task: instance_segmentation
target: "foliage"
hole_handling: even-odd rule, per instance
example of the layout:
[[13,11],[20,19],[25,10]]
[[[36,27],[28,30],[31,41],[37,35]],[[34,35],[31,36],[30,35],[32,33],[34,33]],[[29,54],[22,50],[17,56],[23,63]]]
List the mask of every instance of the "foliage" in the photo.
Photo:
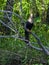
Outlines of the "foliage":
[[[48,61],[49,64],[49,57],[46,56],[43,52],[37,51],[38,50],[32,49],[26,45],[25,42],[18,39],[8,38],[7,39],[6,38],[0,38],[0,49],[8,50],[16,53],[16,54],[19,54],[22,57],[22,63],[25,65],[28,64],[30,61],[32,62],[31,60],[32,60],[32,58],[39,58],[39,59],[42,57],[44,60],[46,59],[46,61]],[[41,14],[42,14],[42,9],[43,7],[42,6],[41,0],[36,0],[36,6],[38,7],[40,16],[35,18],[34,18],[34,26],[32,30],[32,32],[36,33],[39,36],[40,40],[42,41],[43,45],[48,46],[49,47],[49,25],[45,23],[44,24],[41,22]],[[20,11],[20,5],[21,4],[20,1],[18,0],[17,1],[15,0],[14,6],[13,6],[13,12],[15,12],[17,14],[21,15],[23,17],[23,19],[25,19],[25,21],[27,20],[30,13],[30,6],[31,6],[30,1],[27,0],[22,0],[22,12]],[[22,35],[24,38],[25,34],[24,34],[24,29],[23,29],[23,26],[21,25],[21,20],[19,18],[13,15],[12,15],[12,19],[14,22],[17,29],[19,30],[20,35]],[[0,56],[0,60],[2,60],[0,61],[2,63],[2,65],[5,65],[6,64],[7,60],[6,60],[7,55],[5,54],[5,52],[3,54],[1,54],[1,56]],[[3,10],[6,4],[6,0],[0,0],[0,10]],[[37,42],[34,37],[32,35],[30,35],[30,40],[31,42],[35,42],[35,43]],[[47,5],[49,3],[49,0],[44,0],[45,5],[46,4],[45,7],[46,7],[46,11],[47,11],[47,9],[48,8]],[[31,44],[33,45],[39,47],[39,45],[38,44]],[[0,15],[3,15],[3,13],[0,12]],[[0,23],[0,28],[3,29]],[[2,34],[3,31],[2,32],[0,31],[0,35]],[[38,63],[38,61],[35,62],[34,60],[35,64]],[[2,17],[0,17],[0,20]],[[12,33],[13,34],[13,32]],[[33,7],[34,7],[34,6]],[[21,13],[22,13],[22,14]],[[10,54],[9,54],[10,55]]]

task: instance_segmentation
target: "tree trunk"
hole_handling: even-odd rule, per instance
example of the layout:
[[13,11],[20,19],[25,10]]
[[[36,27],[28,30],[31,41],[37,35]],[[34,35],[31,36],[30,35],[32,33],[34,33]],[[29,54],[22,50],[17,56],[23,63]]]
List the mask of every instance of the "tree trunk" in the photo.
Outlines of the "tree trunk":
[[41,20],[42,23],[45,23],[46,19],[46,12],[47,14],[46,10],[46,6],[44,2],[44,0],[40,0],[39,2],[41,3],[42,7],[42,9]]
[[39,17],[39,12],[38,8],[36,4],[36,0],[31,0],[31,5],[32,3],[31,7],[33,10],[34,17]]
[[49,25],[49,3],[48,5],[47,14],[46,19],[46,23],[48,23]]
[[[11,11],[13,11],[14,0],[7,0],[6,5],[4,9],[4,10],[9,11],[13,12]],[[7,33],[7,35],[10,34],[11,30],[9,28],[5,27],[4,30],[6,35]],[[7,23],[11,21],[7,18],[3,18],[5,19],[2,20],[7,24]],[[10,13],[4,13],[4,16],[6,17],[8,15],[10,17],[13,15]]]

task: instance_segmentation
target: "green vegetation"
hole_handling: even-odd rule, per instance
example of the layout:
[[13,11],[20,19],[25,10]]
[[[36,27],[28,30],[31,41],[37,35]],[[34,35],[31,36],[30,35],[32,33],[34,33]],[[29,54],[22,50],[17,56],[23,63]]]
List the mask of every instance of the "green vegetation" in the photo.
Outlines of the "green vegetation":
[[[12,7],[14,9],[11,11],[15,12],[15,13],[20,15],[20,17],[21,15],[24,20],[23,22],[25,23],[28,18],[28,17],[30,13],[30,9],[32,9],[34,17],[34,27],[32,28],[32,32],[34,32],[40,39],[44,46],[47,46],[49,49],[49,18],[48,20],[49,16],[48,13],[49,15],[49,8],[48,10],[49,6],[48,3],[49,5],[49,0],[22,0],[22,2],[19,0],[14,0],[14,3]],[[13,61],[9,58],[13,58],[11,59],[16,58],[16,59],[18,58],[14,56],[16,56],[16,54],[20,56],[21,60],[21,62],[18,64],[16,65],[42,65],[43,61],[45,64],[46,65],[48,62],[48,65],[49,65],[49,56],[48,56],[45,54],[43,54],[45,53],[31,48],[27,46],[25,42],[19,39],[15,38],[0,38],[0,65],[6,65],[11,61]],[[13,14],[12,15],[12,20],[15,26],[18,30],[20,35],[23,37],[26,37],[24,36],[25,32],[24,34],[24,29],[21,23],[22,22],[21,19]],[[7,35],[5,34],[9,31],[9,35],[15,34],[15,33],[11,31],[12,30],[5,31],[5,30],[4,26],[0,23],[0,35]],[[0,10],[7,10],[4,8],[8,5],[6,4],[8,0],[0,0]],[[31,42],[35,42],[36,43],[37,42],[35,38],[31,35],[30,36],[30,40]],[[0,12],[0,19],[4,20],[3,15],[4,17],[4,13],[2,12]],[[30,43],[33,45],[37,47],[41,47],[37,44],[34,44]],[[19,64],[21,63],[22,61],[22,64]],[[13,0],[9,0],[11,1]],[[22,6],[22,10],[21,8]],[[39,13],[39,17],[38,15]],[[6,21],[7,23],[7,20]]]

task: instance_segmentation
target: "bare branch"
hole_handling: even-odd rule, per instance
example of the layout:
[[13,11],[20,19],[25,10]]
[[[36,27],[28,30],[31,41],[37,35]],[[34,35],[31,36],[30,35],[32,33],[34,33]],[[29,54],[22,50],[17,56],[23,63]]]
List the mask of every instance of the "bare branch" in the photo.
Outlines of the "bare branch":
[[22,17],[19,15],[15,13],[10,11],[0,10],[0,12],[6,13],[10,13],[13,14],[18,17],[22,20]]
[[45,48],[37,35],[33,33],[31,33],[36,39],[38,43],[43,50],[46,55],[49,55],[49,51]]
[[16,31],[10,27],[1,20],[0,19],[0,23],[1,23],[5,26],[12,30],[12,31],[16,33],[18,31]]
[[[23,41],[25,41],[23,42],[28,41],[23,38],[16,35],[5,35],[7,36],[3,35],[5,36],[0,35],[0,38],[15,38]],[[33,48],[39,51],[42,51],[42,49],[31,45],[31,43],[30,41],[27,45],[31,48]]]

